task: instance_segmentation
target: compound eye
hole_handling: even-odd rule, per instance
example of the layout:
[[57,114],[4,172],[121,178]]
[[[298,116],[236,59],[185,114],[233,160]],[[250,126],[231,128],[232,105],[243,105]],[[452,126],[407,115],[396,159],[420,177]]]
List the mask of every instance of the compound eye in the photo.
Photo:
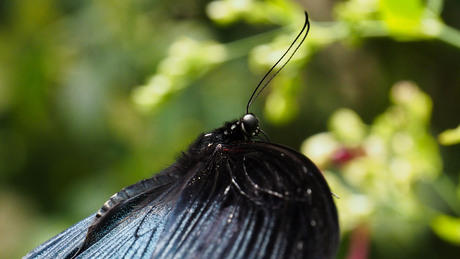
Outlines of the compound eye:
[[253,135],[257,134],[259,130],[259,121],[257,117],[255,115],[251,114],[246,114],[242,119],[242,125],[243,131],[252,136]]

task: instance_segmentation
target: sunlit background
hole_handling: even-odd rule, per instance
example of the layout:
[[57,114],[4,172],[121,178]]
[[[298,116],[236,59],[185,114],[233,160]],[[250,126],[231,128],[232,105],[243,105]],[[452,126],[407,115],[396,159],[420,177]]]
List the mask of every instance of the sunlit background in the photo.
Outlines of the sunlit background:
[[2,0],[0,4],[0,258],[19,258],[38,245],[99,209],[111,195],[126,186],[151,176],[173,162],[179,151],[185,149],[197,136],[243,115],[250,95],[262,76],[287,48],[303,25],[305,9],[311,18],[311,31],[305,43],[290,62],[261,95],[251,108],[259,117],[271,141],[295,148],[310,157],[322,170],[339,199],[335,199],[340,215],[342,240],[338,258],[454,258],[460,254],[460,145],[460,99],[460,3],[456,0],[305,0],[301,1],[203,0],[106,0],[92,1],[70,0]]

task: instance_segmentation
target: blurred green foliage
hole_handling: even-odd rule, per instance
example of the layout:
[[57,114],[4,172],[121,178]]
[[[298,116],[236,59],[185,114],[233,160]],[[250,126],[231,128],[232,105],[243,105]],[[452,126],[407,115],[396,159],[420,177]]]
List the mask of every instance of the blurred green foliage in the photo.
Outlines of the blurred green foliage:
[[[412,246],[417,246],[422,232],[428,231],[428,227],[435,213],[424,205],[417,196],[416,188],[418,183],[422,182],[430,184],[438,178],[442,171],[442,161],[435,138],[429,133],[429,125],[432,103],[430,98],[411,82],[400,82],[391,89],[391,106],[382,114],[378,116],[370,126],[365,125],[356,113],[348,109],[339,109],[330,117],[329,132],[312,136],[305,141],[302,148],[303,152],[315,162],[325,173],[333,191],[340,194],[340,198],[337,202],[342,230],[345,233],[356,230],[363,231],[363,225],[369,231],[376,244],[382,248],[393,247],[393,254]],[[351,245],[363,240],[359,237],[350,240]],[[320,153],[315,152],[316,146],[322,146],[324,151]]]
[[219,126],[224,122],[244,114],[247,100],[260,79],[288,47],[303,24],[303,9],[307,10],[311,18],[312,28],[307,40],[290,62],[262,94],[250,109],[262,119],[262,126],[273,142],[300,149],[321,167],[337,198],[343,238],[338,257],[405,258],[455,257],[459,252],[460,189],[458,185],[460,162],[458,103],[460,95],[460,35],[459,2],[454,0],[384,0],[302,1],[266,0],[169,1],[157,0],[42,1],[8,0],[0,2],[0,258],[17,258],[79,220],[98,210],[108,197],[123,187],[150,176],[174,161],[174,157],[200,134]]

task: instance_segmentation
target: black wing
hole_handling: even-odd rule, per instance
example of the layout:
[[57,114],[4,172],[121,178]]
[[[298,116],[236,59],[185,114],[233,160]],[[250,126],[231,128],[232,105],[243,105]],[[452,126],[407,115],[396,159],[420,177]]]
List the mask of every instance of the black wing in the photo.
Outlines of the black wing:
[[185,184],[183,171],[176,163],[151,179],[144,180],[125,188],[110,198],[98,212],[81,221],[33,250],[24,257],[25,259],[40,258],[72,258],[76,255],[80,258],[150,258],[154,250],[165,221],[178,199],[183,188],[180,184]]
[[[172,166],[181,177],[159,188],[143,192],[112,207],[102,216],[106,218],[90,230],[85,241],[85,245],[76,258],[330,258],[334,256],[338,245],[338,233],[337,212],[328,186],[321,173],[311,161],[301,154],[291,149],[275,144],[255,142],[242,142],[210,146],[212,155],[204,155],[202,160],[193,165],[181,166]],[[89,218],[70,229],[31,252],[27,258],[46,258],[63,257],[64,252],[59,252],[59,248],[68,247],[65,252],[73,251],[70,256],[76,253],[75,246],[78,241],[82,242],[82,231],[89,223]],[[181,163],[188,158],[183,158],[177,163]],[[69,243],[73,236],[77,240]]]
[[96,214],[94,214],[77,223],[41,245],[37,247],[22,258],[63,258],[70,254],[73,250],[78,248],[83,242],[85,238],[87,230]]
[[336,208],[329,188],[322,174],[310,160],[296,151],[276,144],[256,142],[242,142],[217,146],[213,160],[207,164],[207,168],[197,173],[184,190],[166,224],[153,258],[331,258],[335,255],[339,240],[339,230]]

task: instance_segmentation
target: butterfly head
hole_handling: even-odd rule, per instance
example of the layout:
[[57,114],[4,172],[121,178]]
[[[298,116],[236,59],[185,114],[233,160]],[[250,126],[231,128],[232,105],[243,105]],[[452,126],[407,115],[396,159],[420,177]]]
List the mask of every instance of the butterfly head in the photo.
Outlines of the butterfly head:
[[245,135],[248,139],[260,133],[259,119],[254,115],[255,114],[249,113],[245,115],[240,121],[241,128]]

